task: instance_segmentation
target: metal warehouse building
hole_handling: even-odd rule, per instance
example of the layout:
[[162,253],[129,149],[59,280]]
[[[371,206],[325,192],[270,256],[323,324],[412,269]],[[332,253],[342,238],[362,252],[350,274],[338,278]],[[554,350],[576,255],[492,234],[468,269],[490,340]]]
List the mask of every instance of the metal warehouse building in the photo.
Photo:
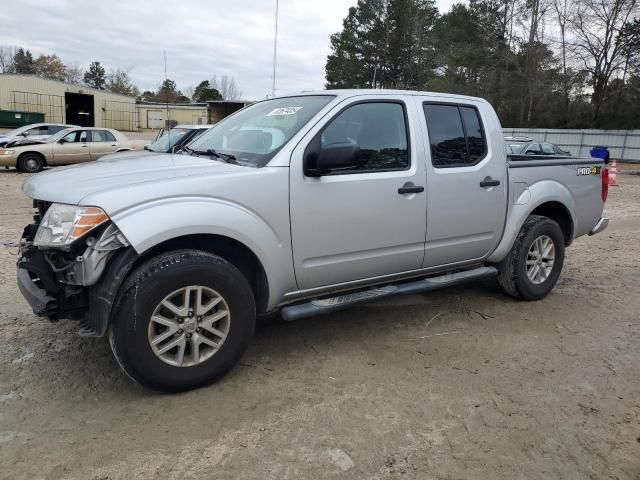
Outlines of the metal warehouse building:
[[92,126],[110,128],[127,131],[138,130],[138,114],[135,98],[117,94],[106,91],[38,77],[33,75],[5,74],[0,74],[0,109],[21,112],[36,112],[44,114],[44,121],[54,123],[67,123],[85,126]]
[[195,125],[208,123],[208,112],[206,103],[185,104],[167,103],[143,102],[139,102],[137,106],[139,118],[138,123],[140,129],[155,129],[167,127],[167,119],[174,125],[179,124],[188,124]]

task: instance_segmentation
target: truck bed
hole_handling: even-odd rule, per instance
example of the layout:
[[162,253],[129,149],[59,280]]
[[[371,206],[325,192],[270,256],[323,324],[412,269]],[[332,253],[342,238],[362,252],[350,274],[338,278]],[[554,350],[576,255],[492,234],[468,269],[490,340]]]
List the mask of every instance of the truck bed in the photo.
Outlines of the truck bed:
[[510,209],[525,202],[529,194],[534,195],[534,190],[539,194],[548,195],[550,200],[559,195],[558,190],[566,193],[565,198],[555,198],[559,202],[567,204],[567,200],[571,199],[574,224],[573,238],[589,233],[601,216],[604,203],[601,199],[602,182],[601,177],[601,171],[604,166],[604,161],[600,159],[565,156],[521,155],[508,155],[508,163],[509,175],[512,188],[510,195]]

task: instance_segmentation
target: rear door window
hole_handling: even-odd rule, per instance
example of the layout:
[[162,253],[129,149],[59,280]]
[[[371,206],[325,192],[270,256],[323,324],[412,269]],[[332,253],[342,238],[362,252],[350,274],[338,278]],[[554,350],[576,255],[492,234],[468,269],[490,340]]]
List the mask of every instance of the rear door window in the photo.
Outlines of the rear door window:
[[542,153],[546,155],[553,155],[556,153],[553,145],[548,143],[543,143],[541,144],[542,148]]
[[526,148],[526,152],[527,154],[536,155],[542,155],[542,151],[539,143],[532,143]]
[[477,164],[486,154],[486,142],[483,127],[477,109],[469,106],[449,104],[431,104],[427,103],[423,106],[428,129],[431,150],[432,164],[439,168],[467,166]]
[[92,142],[115,142],[116,140],[114,136],[109,132],[105,130],[92,130],[91,132]]
[[65,126],[57,125],[49,125],[48,128],[48,134],[51,135],[52,135],[66,128]]

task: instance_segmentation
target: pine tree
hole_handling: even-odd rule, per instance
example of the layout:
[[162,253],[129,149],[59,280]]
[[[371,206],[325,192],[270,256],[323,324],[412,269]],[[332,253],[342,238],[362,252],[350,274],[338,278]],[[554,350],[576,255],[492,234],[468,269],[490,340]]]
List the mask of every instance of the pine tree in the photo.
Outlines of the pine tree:
[[104,89],[106,85],[106,73],[104,68],[99,62],[95,61],[90,64],[89,69],[85,73],[83,79],[84,83],[90,87],[98,89]]
[[15,73],[22,74],[35,74],[35,67],[32,55],[30,51],[22,48],[18,48],[15,55],[14,60],[14,65]]

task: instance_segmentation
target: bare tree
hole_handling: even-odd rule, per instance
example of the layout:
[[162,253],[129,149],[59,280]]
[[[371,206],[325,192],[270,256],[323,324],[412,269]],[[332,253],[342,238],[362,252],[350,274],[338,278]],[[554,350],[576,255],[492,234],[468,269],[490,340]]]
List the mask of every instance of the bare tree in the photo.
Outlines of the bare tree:
[[210,82],[211,87],[217,89],[225,100],[237,100],[243,95],[237,84],[234,78],[229,76],[225,74],[218,78],[217,75],[214,75]]
[[66,65],[65,72],[65,77],[64,82],[71,83],[77,85],[81,85],[83,77],[83,71],[80,66],[76,62],[72,65]]
[[568,121],[568,114],[570,99],[571,82],[568,73],[567,42],[567,24],[574,13],[573,2],[570,0],[554,0],[553,6],[556,16],[555,20],[559,29],[560,39],[560,53],[563,77],[562,82],[564,101],[563,123],[566,125]]
[[16,46],[2,45],[0,48],[0,73],[15,73],[15,68],[14,59],[16,51]]
[[630,49],[629,46],[637,42],[637,33],[630,35],[626,33],[638,12],[638,0],[580,0],[576,7],[576,14],[570,17],[569,22],[574,38],[573,43],[577,57],[581,63],[583,69],[591,76],[592,96],[592,102],[594,106],[593,121],[597,123],[601,107],[605,99],[605,94],[609,83],[624,67],[630,60],[629,55],[631,51],[635,57],[640,54],[636,49]]
[[195,90],[193,86],[191,85],[188,86],[182,89],[183,94],[187,97],[193,102],[194,94]]
[[524,46],[525,51],[524,76],[525,80],[520,111],[520,124],[529,126],[534,105],[534,93],[536,89],[538,81],[538,74],[533,57],[535,56],[538,50],[538,42],[541,42],[540,33],[543,23],[543,19],[550,6],[550,0],[527,0],[522,6],[521,14],[528,23],[524,24],[527,40]]

